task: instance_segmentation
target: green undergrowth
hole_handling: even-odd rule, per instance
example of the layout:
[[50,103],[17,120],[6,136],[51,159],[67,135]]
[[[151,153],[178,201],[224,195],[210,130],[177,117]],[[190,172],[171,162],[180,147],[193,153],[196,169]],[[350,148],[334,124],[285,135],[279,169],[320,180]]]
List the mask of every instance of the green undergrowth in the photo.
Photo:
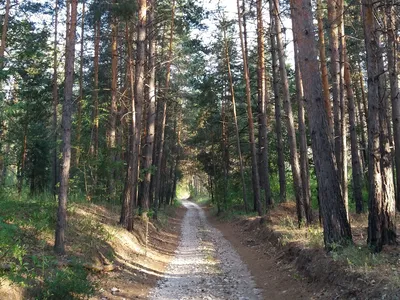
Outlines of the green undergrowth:
[[33,299],[84,299],[93,294],[95,289],[95,284],[88,279],[88,273],[82,264],[86,262],[86,255],[90,248],[105,244],[111,237],[101,224],[91,214],[83,217],[79,213],[79,207],[85,204],[84,198],[77,195],[71,195],[68,209],[69,221],[66,236],[68,244],[72,246],[67,249],[67,256],[62,258],[55,255],[53,251],[54,230],[56,222],[57,200],[53,195],[46,193],[38,195],[32,195],[23,190],[20,194],[14,189],[4,189],[0,190],[0,280],[5,279],[14,283]]

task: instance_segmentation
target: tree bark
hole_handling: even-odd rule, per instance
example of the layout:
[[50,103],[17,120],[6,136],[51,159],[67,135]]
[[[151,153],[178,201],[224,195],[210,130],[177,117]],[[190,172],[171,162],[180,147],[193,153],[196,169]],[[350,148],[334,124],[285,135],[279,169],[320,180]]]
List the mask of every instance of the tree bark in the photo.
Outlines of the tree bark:
[[[362,184],[363,180],[362,173],[360,153],[359,151],[357,134],[356,129],[356,121],[355,108],[354,95],[352,85],[350,69],[350,65],[348,61],[347,53],[345,51],[345,63],[344,78],[348,102],[349,122],[350,128],[351,150],[352,169],[353,191],[353,195],[356,205],[356,213],[361,214],[363,211],[363,207]],[[344,52],[346,49],[344,46]]]
[[390,93],[392,108],[392,115],[395,149],[396,181],[396,206],[398,211],[400,211],[400,102],[398,78],[398,66],[396,60],[398,54],[396,42],[396,17],[394,5],[394,1],[390,0],[386,0],[386,16],[388,17],[387,28],[387,56],[389,73]]
[[257,161],[257,155],[255,142],[254,131],[254,126],[252,110],[251,99],[251,95],[249,73],[246,51],[245,50],[245,43],[243,35],[241,15],[240,6],[240,2],[241,1],[237,0],[238,21],[239,29],[239,33],[241,44],[243,60],[244,76],[246,87],[247,114],[248,118],[249,130],[249,137],[251,150],[252,170],[252,182],[254,198],[254,203],[255,201],[257,207],[257,211],[260,216],[263,215],[263,209],[262,204],[260,200],[260,184],[258,168]]
[[294,49],[295,65],[296,87],[298,106],[299,137],[300,153],[300,167],[302,187],[303,191],[304,205],[305,215],[307,223],[308,224],[312,223],[313,219],[311,205],[310,175],[309,172],[308,151],[307,138],[307,134],[305,118],[304,103],[305,100],[304,95],[302,76],[299,63],[296,37],[294,37]]
[[324,29],[323,22],[323,9],[321,0],[317,0],[317,14],[318,30],[319,44],[318,42],[320,59],[322,85],[323,89],[323,95],[329,123],[331,127],[332,135],[333,133],[332,112],[330,96],[328,72],[326,58]]
[[348,168],[347,153],[347,133],[346,110],[346,105],[344,79],[345,64],[346,46],[344,26],[344,0],[337,0],[338,5],[337,14],[337,18],[339,22],[338,26],[338,30],[340,45],[340,100],[339,104],[340,116],[340,139],[341,161],[342,165],[337,169],[341,171],[341,179],[342,195],[348,217],[349,212],[348,203],[348,173],[347,166]]
[[[389,165],[391,161],[385,153],[381,153],[382,150],[386,152],[387,143],[382,139],[382,135],[381,127],[383,124],[380,112],[382,108],[381,102],[379,96],[379,55],[381,55],[379,44],[378,29],[374,14],[374,7],[373,0],[362,0],[362,7],[365,42],[367,57],[368,91],[368,133],[369,147],[368,151],[369,161],[369,207],[368,230],[368,243],[374,252],[380,252],[384,244],[392,244],[396,242],[395,211],[395,203],[384,194],[390,192],[390,178]],[[383,190],[389,188],[388,192]]]
[[[275,117],[275,127],[277,146],[277,161],[279,178],[280,194],[280,202],[286,202],[286,176],[284,156],[283,136],[282,131],[282,126],[281,103],[279,83],[280,83],[279,76],[279,70],[276,47],[276,42],[273,30],[271,30],[270,38],[271,42],[272,73],[272,83],[274,95]],[[272,18],[271,23],[273,24],[274,20]],[[273,25],[272,24],[271,28],[275,27]]]
[[59,101],[58,94],[58,54],[57,50],[58,40],[58,24],[59,0],[55,0],[55,9],[54,32],[53,55],[53,65],[52,88],[52,131],[53,137],[52,135],[54,146],[53,144],[52,159],[52,177],[51,190],[55,196],[57,194],[58,172],[59,167],[57,138],[58,140],[58,105]]
[[143,193],[142,204],[148,209],[150,206],[150,187],[153,162],[153,153],[155,137],[155,127],[156,105],[156,43],[155,28],[154,24],[155,20],[155,0],[150,0],[148,27],[149,53],[149,60],[148,65],[150,77],[149,78],[148,108],[147,117],[146,140],[144,147],[144,162],[143,169],[145,173],[143,184]]
[[62,155],[62,167],[60,179],[59,198],[59,202],[57,216],[57,221],[55,235],[55,243],[54,248],[56,253],[61,254],[65,254],[65,231],[67,224],[67,201],[68,197],[69,175],[71,160],[71,136],[73,91],[74,69],[75,49],[77,13],[78,0],[71,0],[71,9],[70,16],[68,18],[70,26],[68,40],[67,38],[65,64],[66,74],[64,92],[64,97],[62,117],[62,138],[63,142]]
[[85,10],[85,1],[83,1],[82,5],[81,28],[80,54],[80,58],[79,79],[79,90],[77,116],[77,125],[76,140],[76,144],[75,161],[74,165],[78,168],[81,151],[81,145],[82,123],[82,114],[83,92],[83,66],[84,44],[84,32]]
[[127,167],[124,188],[122,198],[122,205],[121,210],[120,223],[124,228],[129,229],[133,226],[132,218],[133,214],[132,210],[134,207],[134,198],[133,193],[135,192],[133,179],[134,157],[135,146],[134,141],[135,139],[134,132],[136,125],[136,112],[135,107],[134,86],[135,82],[134,69],[133,50],[132,47],[133,39],[131,29],[127,21],[125,28],[125,36],[127,44],[128,66],[129,87],[130,95],[130,101],[129,106],[130,110],[129,131],[127,158],[126,157]]
[[98,99],[99,91],[99,64],[100,42],[100,32],[101,26],[100,22],[101,22],[100,18],[97,20],[95,20],[94,29],[94,35],[95,33],[94,42],[94,76],[93,99],[93,111],[92,113],[93,131],[90,149],[91,154],[96,160],[98,156],[99,138],[99,103]]
[[160,116],[159,141],[159,148],[157,160],[157,172],[155,180],[155,185],[154,214],[154,218],[157,219],[158,208],[160,200],[160,194],[161,178],[162,174],[161,172],[164,152],[165,136],[165,130],[167,119],[167,104],[170,81],[171,69],[171,65],[173,50],[174,27],[175,15],[175,0],[172,0],[171,23],[169,43],[168,58],[166,72],[166,78],[164,91],[163,100],[161,104]]
[[270,207],[273,203],[270,182],[268,151],[268,139],[267,116],[267,111],[266,107],[268,102],[268,96],[266,88],[267,81],[266,77],[264,35],[262,3],[262,0],[257,0],[257,32],[258,54],[258,107],[259,145],[259,167],[258,165],[260,180],[260,184],[264,191],[265,195],[265,201],[266,207]]
[[286,114],[287,130],[290,154],[290,160],[292,171],[293,181],[296,203],[298,222],[300,226],[305,216],[305,206],[301,178],[300,171],[299,158],[297,148],[296,135],[294,125],[294,121],[290,97],[289,85],[286,68],[286,63],[284,55],[284,51],[281,33],[281,28],[279,15],[280,11],[278,0],[270,0],[271,16],[274,20],[274,24],[276,37],[276,41],[279,60],[280,73],[282,85],[284,109]]
[[239,159],[240,169],[242,184],[242,189],[244,206],[246,213],[248,210],[248,205],[246,187],[244,169],[243,160],[240,142],[240,136],[238,123],[237,116],[236,104],[234,86],[233,82],[233,78],[230,63],[230,58],[229,54],[228,43],[226,35],[226,29],[223,25],[224,47],[225,57],[227,66],[229,83],[230,89],[231,98],[233,110],[235,129],[237,148]]
[[328,6],[329,34],[331,57],[331,61],[330,68],[332,84],[333,109],[334,129],[335,154],[336,158],[336,163],[340,180],[342,183],[343,173],[343,161],[341,147],[342,149],[341,140],[341,129],[340,106],[340,59],[339,50],[338,21],[340,17],[337,12],[338,8],[338,1],[328,1]]
[[[109,113],[109,125],[107,135],[107,144],[109,152],[108,188],[109,194],[109,198],[113,198],[115,194],[115,166],[114,166],[116,159],[116,133],[117,111],[117,87],[118,65],[118,19],[115,13],[112,13],[111,22],[111,101]],[[112,4],[114,7],[117,3],[117,0],[113,0]]]
[[335,164],[334,154],[327,114],[322,93],[322,83],[319,71],[318,60],[316,49],[316,42],[314,36],[314,30],[312,9],[308,0],[291,0],[292,15],[296,39],[298,44],[298,55],[300,66],[302,73],[305,101],[308,115],[314,160],[319,190],[319,194],[324,232],[324,240],[326,249],[330,249],[333,243],[338,244],[345,244],[351,242],[351,229],[347,219],[339,182]]

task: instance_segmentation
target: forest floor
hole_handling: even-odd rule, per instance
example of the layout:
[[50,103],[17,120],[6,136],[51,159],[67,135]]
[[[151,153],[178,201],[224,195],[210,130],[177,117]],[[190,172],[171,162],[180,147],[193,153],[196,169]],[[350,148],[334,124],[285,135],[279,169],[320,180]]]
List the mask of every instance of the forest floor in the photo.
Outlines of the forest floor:
[[351,216],[354,240],[355,244],[346,248],[338,248],[328,254],[323,248],[323,239],[322,230],[318,225],[299,229],[296,220],[295,206],[292,202],[279,205],[263,218],[243,216],[228,216],[216,217],[213,208],[205,207],[211,224],[221,231],[224,237],[235,247],[241,258],[247,265],[257,285],[262,291],[264,299],[400,299],[400,254],[392,247],[386,247],[382,254],[371,254],[365,245],[367,215]]

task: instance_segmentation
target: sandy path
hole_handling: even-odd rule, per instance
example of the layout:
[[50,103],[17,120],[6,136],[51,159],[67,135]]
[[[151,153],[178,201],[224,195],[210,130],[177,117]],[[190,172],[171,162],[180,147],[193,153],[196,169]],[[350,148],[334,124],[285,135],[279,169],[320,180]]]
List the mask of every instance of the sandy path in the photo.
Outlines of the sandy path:
[[246,266],[241,260],[237,253],[219,231],[209,224],[203,211],[197,204],[187,201],[183,201],[183,205],[187,208],[187,212],[182,223],[182,233],[181,240],[174,259],[170,264],[166,271],[165,278],[158,283],[157,287],[152,290],[149,294],[149,299],[165,300],[190,299],[235,299],[240,300],[261,299],[260,291],[255,288],[255,284]]

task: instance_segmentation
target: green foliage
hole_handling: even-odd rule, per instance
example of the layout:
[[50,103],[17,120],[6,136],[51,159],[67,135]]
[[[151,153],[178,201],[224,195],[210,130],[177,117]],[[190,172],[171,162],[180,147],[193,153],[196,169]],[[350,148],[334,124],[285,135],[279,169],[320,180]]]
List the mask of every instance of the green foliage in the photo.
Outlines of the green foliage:
[[95,290],[95,286],[87,280],[87,272],[82,266],[78,265],[74,265],[64,269],[58,270],[53,274],[45,278],[43,285],[43,290],[39,298],[44,300],[61,299],[69,300],[78,299],[87,299],[94,294]]
[[351,244],[351,245],[345,247],[336,245],[332,245],[332,249],[331,254],[333,259],[339,261],[345,261],[350,268],[362,268],[366,271],[370,270],[374,267],[387,263],[385,258],[383,254],[377,254],[372,252],[368,247]]

